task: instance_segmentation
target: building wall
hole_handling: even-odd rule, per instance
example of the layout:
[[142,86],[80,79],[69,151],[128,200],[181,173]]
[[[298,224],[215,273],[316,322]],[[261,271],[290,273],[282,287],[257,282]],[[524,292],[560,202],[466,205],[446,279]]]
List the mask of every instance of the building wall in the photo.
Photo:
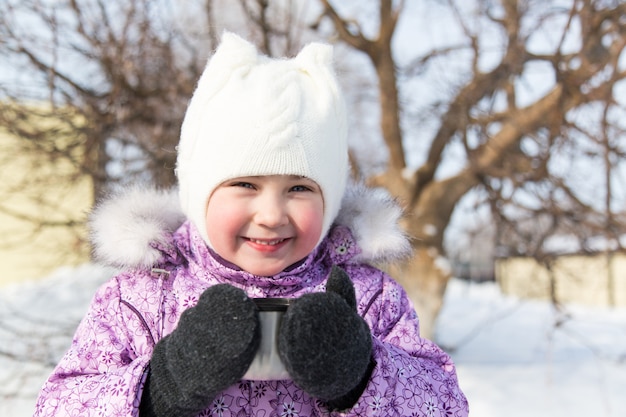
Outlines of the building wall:
[[[0,286],[19,281],[37,279],[46,276],[60,266],[81,264],[89,259],[89,250],[86,240],[86,229],[84,222],[93,200],[93,188],[87,176],[79,177],[75,182],[70,180],[70,176],[75,176],[74,168],[65,160],[59,159],[52,160],[43,153],[29,152],[23,149],[23,143],[0,129],[0,261],[3,271],[0,275]],[[61,225],[69,220],[75,221],[77,225],[71,228]],[[40,219],[34,223],[32,219]],[[46,222],[42,227],[41,221]]]
[[621,253],[612,254],[576,255],[559,256],[553,263],[550,270],[536,262],[533,258],[513,257],[496,260],[496,279],[504,293],[521,297],[550,300],[552,292],[558,301],[564,303],[577,303],[594,306],[626,306],[626,255]]

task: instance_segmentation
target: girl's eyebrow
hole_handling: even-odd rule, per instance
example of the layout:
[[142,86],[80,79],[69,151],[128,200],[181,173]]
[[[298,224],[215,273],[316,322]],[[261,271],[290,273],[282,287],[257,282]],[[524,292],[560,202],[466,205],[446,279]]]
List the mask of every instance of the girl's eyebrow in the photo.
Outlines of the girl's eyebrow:
[[293,179],[302,180],[310,181],[311,182],[315,182],[315,181],[305,176],[293,175],[288,176]]

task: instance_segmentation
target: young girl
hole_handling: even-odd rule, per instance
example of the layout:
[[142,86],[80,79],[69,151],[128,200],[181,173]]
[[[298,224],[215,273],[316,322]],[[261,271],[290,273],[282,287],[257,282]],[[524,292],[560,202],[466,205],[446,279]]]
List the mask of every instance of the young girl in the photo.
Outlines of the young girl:
[[[273,59],[260,55],[252,44],[227,32],[203,74],[188,108],[182,128],[177,165],[179,191],[131,190],[100,205],[93,214],[94,242],[99,258],[124,270],[100,288],[78,329],[71,346],[42,389],[34,416],[386,416],[468,416],[468,404],[458,385],[454,366],[449,356],[431,342],[419,336],[418,318],[405,292],[395,281],[369,263],[388,262],[407,254],[409,246],[397,223],[401,211],[383,192],[347,185],[348,169],[346,114],[332,67],[332,47],[310,43],[294,59]],[[277,350],[288,376],[275,379],[247,374],[263,336],[255,298],[283,297],[291,300],[276,336]]]

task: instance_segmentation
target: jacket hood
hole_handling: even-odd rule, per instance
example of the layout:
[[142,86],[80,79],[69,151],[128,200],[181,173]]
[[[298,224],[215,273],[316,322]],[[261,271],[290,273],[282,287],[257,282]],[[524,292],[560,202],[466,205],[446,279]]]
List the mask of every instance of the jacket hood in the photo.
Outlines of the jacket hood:
[[[177,188],[165,190],[146,187],[132,187],[112,194],[97,204],[90,216],[91,239],[96,260],[105,264],[117,267],[153,267],[163,256],[162,247],[169,247],[171,240],[171,234],[187,220],[180,208]],[[340,211],[333,224],[349,227],[361,251],[357,261],[374,262],[390,262],[407,256],[411,250],[408,238],[398,223],[403,213],[396,201],[383,189],[368,188],[359,184],[350,184],[344,194]]]

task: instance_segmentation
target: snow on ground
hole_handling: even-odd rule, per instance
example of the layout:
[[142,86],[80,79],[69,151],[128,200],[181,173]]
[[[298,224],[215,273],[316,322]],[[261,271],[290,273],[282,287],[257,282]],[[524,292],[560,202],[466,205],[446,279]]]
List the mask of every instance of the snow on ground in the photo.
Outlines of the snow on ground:
[[578,306],[566,306],[561,312],[548,303],[502,296],[495,284],[468,284],[454,279],[449,285],[443,310],[437,326],[437,342],[451,353],[457,365],[460,383],[469,400],[471,416],[480,417],[562,417],[594,417],[626,416],[626,309],[585,308]]
[[[560,311],[546,302],[524,300],[503,296],[494,284],[472,284],[453,279],[448,288],[444,306],[437,327],[437,342],[451,353],[457,365],[460,383],[470,402],[470,416],[475,417],[589,417],[623,417],[626,413],[626,309],[585,308],[578,306],[567,306]],[[0,289],[0,417],[31,417],[37,392],[53,366],[67,349],[74,329],[84,313],[94,291],[113,272],[89,265],[76,268],[62,268],[43,281],[10,286]]]

